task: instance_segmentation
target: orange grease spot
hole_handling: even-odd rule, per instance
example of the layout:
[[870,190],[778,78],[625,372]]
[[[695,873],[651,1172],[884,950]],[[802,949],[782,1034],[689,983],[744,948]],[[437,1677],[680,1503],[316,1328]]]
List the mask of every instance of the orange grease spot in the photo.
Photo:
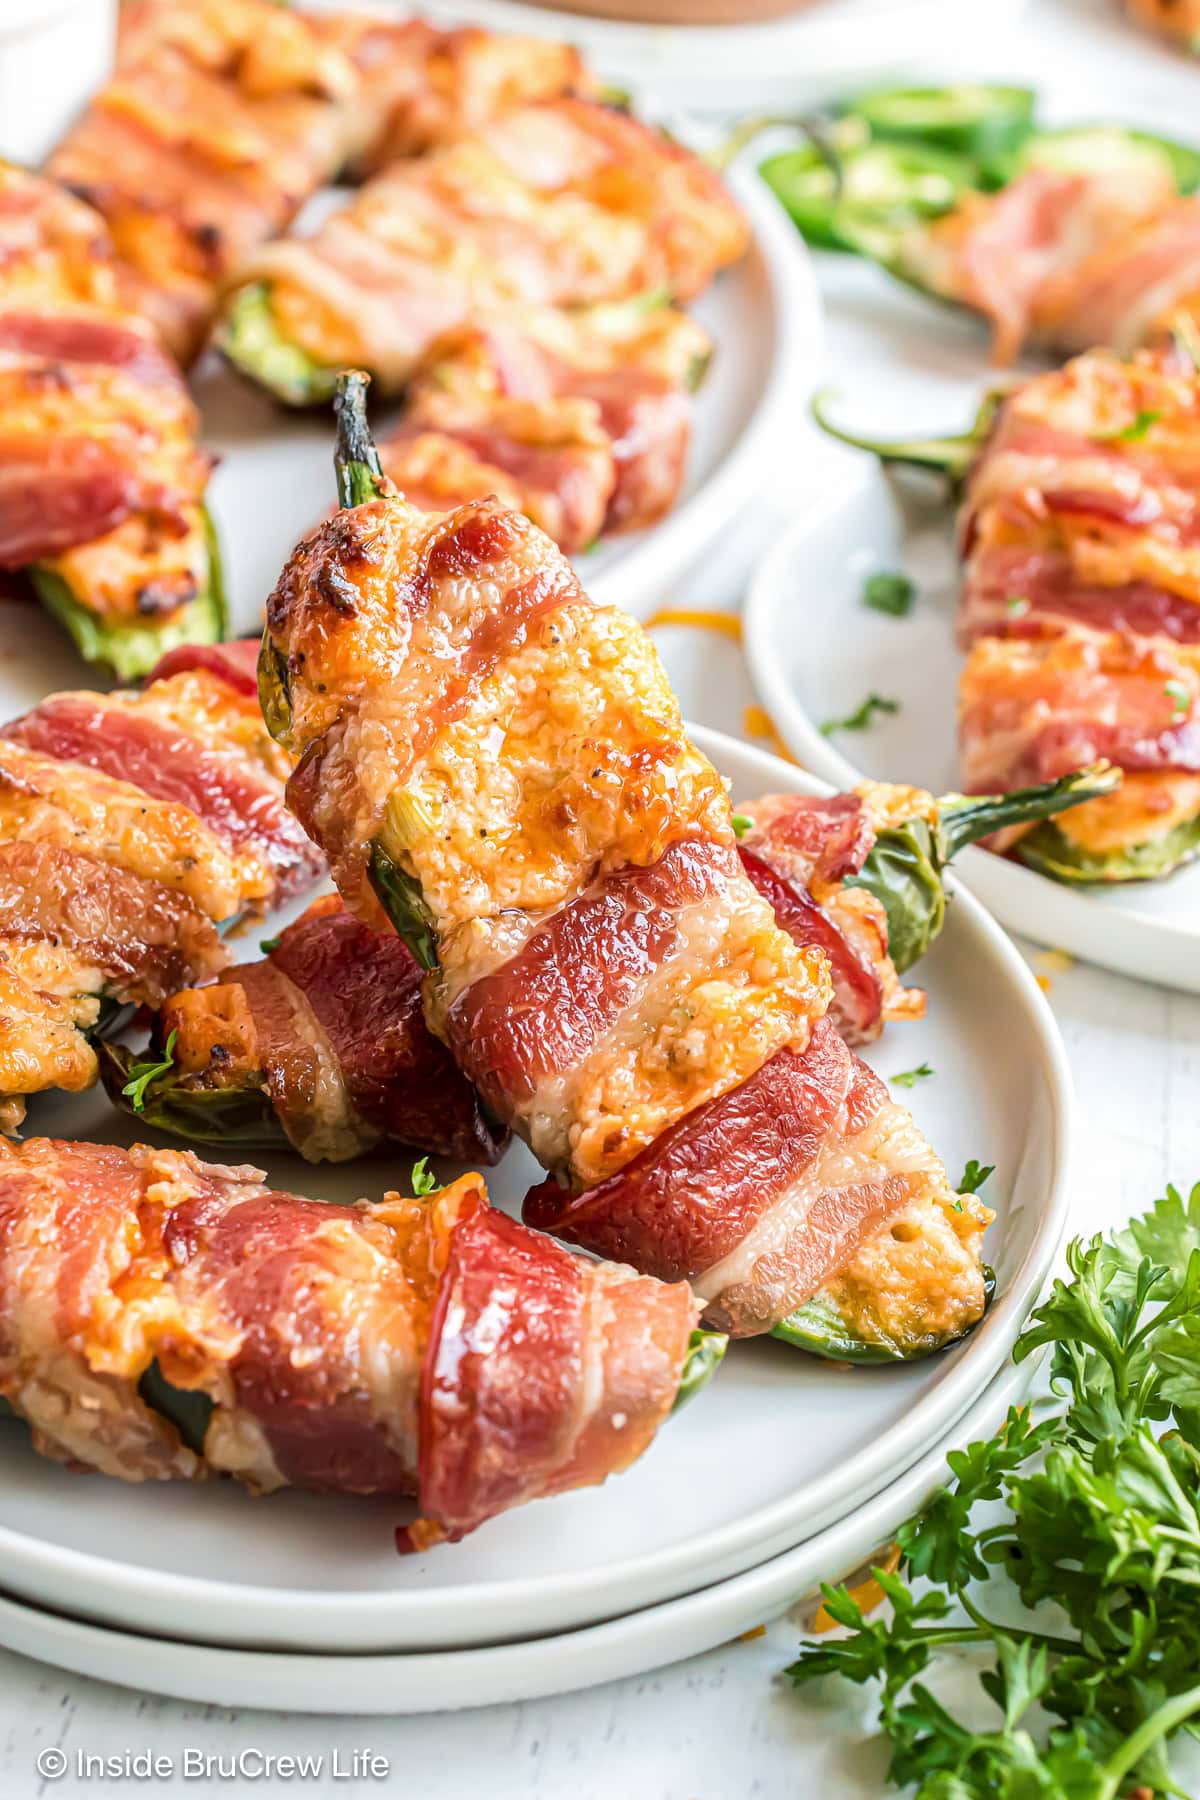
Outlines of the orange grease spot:
[[740,644],[743,636],[742,620],[737,614],[719,610],[676,608],[665,607],[657,610],[645,621],[648,629],[661,625],[673,625],[690,626],[715,631]]

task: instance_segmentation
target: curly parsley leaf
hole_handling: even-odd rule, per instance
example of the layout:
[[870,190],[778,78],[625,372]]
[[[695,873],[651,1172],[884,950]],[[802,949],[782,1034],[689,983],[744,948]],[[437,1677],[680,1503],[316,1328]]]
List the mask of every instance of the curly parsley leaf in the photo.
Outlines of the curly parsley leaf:
[[911,612],[916,596],[916,587],[912,580],[901,572],[880,571],[868,576],[864,582],[862,596],[863,602],[867,607],[889,616],[904,617]]
[[174,1065],[173,1053],[178,1033],[173,1029],[167,1038],[162,1059],[139,1061],[131,1065],[128,1080],[121,1090],[123,1095],[130,1099],[134,1112],[143,1112],[148,1087],[154,1080],[170,1071]]
[[891,699],[872,692],[854,712],[841,719],[828,719],[820,725],[820,732],[828,737],[840,731],[862,731],[869,728],[877,714],[895,715],[900,710],[899,703]]
[[[1170,1767],[1170,1739],[1182,1728],[1200,1734],[1200,1195],[1199,1185],[1186,1196],[1176,1189],[1112,1239],[1075,1240],[1067,1252],[1068,1279],[1056,1281],[1017,1344],[1016,1360],[1051,1345],[1052,1411],[1036,1421],[1030,1408],[1012,1408],[999,1435],[950,1454],[949,1481],[899,1533],[902,1574],[877,1577],[891,1605],[890,1619],[868,1618],[846,1589],[826,1589],[826,1608],[847,1635],[805,1646],[789,1672],[795,1682],[832,1674],[879,1685],[879,1724],[891,1747],[890,1780],[916,1786],[918,1800],[1124,1800],[1131,1795],[1180,1795]],[[979,1680],[996,1713],[984,1727],[955,1716],[924,1683],[958,1645],[987,1657]],[[910,1581],[933,1584],[918,1596]]]
[[995,1171],[995,1165],[984,1165],[973,1158],[967,1162],[963,1173],[956,1187],[958,1194],[977,1193]]
[[428,1167],[428,1157],[422,1157],[413,1167],[411,1174],[411,1184],[414,1197],[426,1197],[438,1191],[441,1185]]
[[1102,443],[1138,442],[1145,438],[1148,433],[1163,417],[1161,410],[1142,409],[1137,412],[1134,419],[1127,425],[1112,432],[1097,434],[1095,441]]
[[934,1071],[929,1062],[925,1062],[910,1070],[904,1071],[890,1077],[891,1084],[902,1088],[909,1089],[913,1088],[918,1080],[933,1077]]

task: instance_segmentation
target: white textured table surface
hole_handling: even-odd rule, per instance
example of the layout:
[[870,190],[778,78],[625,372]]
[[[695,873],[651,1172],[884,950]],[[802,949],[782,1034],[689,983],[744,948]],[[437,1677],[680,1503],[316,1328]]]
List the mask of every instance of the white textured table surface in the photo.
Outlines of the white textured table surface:
[[[140,1791],[173,1796],[218,1791],[344,1796],[384,1791],[424,1800],[560,1800],[817,1800],[870,1800],[882,1793],[885,1757],[871,1738],[869,1712],[854,1693],[793,1693],[777,1676],[794,1651],[797,1630],[784,1619],[755,1640],[736,1643],[649,1676],[561,1698],[428,1719],[311,1719],[187,1706],[65,1675],[0,1650],[0,1796],[31,1800],[36,1796]],[[1074,1186],[1074,1228],[1086,1232],[1115,1225],[1159,1195],[1165,1183],[1200,1180],[1200,1002],[1078,966],[1050,977],[1050,1000],[1062,1027],[1077,1086],[1079,1121]],[[1012,67],[1036,71],[1049,55],[1079,54],[1079,115],[1096,106],[1090,75],[1108,76],[1118,55],[1153,124],[1156,89],[1177,109],[1183,80],[1200,95],[1200,68],[1186,73],[1153,48],[1139,46],[1118,30],[1102,0],[1040,0]],[[740,735],[753,699],[736,647],[724,635],[665,626],[658,638],[689,717]],[[782,519],[803,503],[802,452],[782,457],[773,499],[664,604],[736,606],[748,565]],[[42,1782],[35,1771],[37,1752],[50,1745],[117,1758],[146,1751],[172,1759],[176,1774],[149,1782],[130,1779]],[[184,1776],[184,1752],[189,1748],[228,1759],[248,1750],[323,1758],[322,1774],[305,1781],[200,1780]],[[387,1780],[346,1780],[340,1772],[364,1749],[379,1753],[390,1770]],[[830,361],[837,377],[837,330],[832,322]],[[1095,36],[1075,36],[1084,21],[1098,25]],[[975,1676],[963,1671],[964,1694]]]

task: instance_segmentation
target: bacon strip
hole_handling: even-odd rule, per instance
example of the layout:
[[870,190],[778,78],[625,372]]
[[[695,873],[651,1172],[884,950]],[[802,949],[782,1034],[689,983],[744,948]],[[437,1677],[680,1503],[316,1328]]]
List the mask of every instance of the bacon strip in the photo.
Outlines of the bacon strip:
[[732,850],[704,838],[681,838],[648,868],[630,867],[610,876],[553,915],[510,962],[473,983],[450,1009],[447,1042],[462,1067],[501,1116],[509,1116],[520,1103],[532,1099],[546,1079],[579,1063],[607,1028],[644,992],[649,979],[678,945],[681,910],[721,891],[735,864]]
[[258,695],[257,668],[261,639],[255,636],[214,645],[184,645],[169,651],[145,677],[145,686],[189,670],[203,669],[218,676],[237,692],[256,700]]
[[179,987],[208,979],[226,960],[213,925],[179,892],[83,853],[47,842],[0,843],[0,943],[16,965],[31,946],[47,945],[70,956],[81,968],[99,975],[105,989],[120,1000],[158,1006]]
[[[425,1202],[388,1195],[377,1205],[335,1206],[271,1190],[256,1169],[215,1167],[186,1154],[33,1140],[16,1148],[0,1144],[0,1392],[33,1426],[41,1452],[132,1481],[228,1473],[260,1492],[291,1484],[317,1493],[418,1495],[426,1519],[413,1530],[417,1543],[461,1535],[510,1505],[604,1479],[640,1455],[673,1405],[697,1310],[691,1294],[618,1269],[581,1263],[489,1210],[479,1177],[469,1176]],[[141,1397],[136,1385],[153,1358],[167,1381],[213,1402],[200,1453],[193,1455]]]
[[[481,1207],[460,1223],[451,1247],[422,1377],[421,1503],[451,1539],[458,1539],[490,1517],[526,1500],[597,1484],[633,1463],[647,1448],[673,1406],[695,1316],[685,1285],[660,1286],[621,1268],[585,1263],[502,1215]],[[415,1549],[420,1539],[401,1531],[401,1549]]]
[[285,931],[269,959],[303,992],[327,1036],[357,1112],[386,1137],[462,1161],[496,1161],[507,1136],[489,1125],[468,1082],[459,1074],[447,1050],[425,1026],[421,994],[422,972],[404,943],[389,933],[375,933],[351,915],[335,895],[314,902],[303,916]]
[[960,739],[965,784],[970,792],[1000,791],[1057,778],[1102,757],[1129,771],[1200,770],[1200,673],[1184,653],[1167,642],[1074,634],[1045,641],[981,639],[965,667],[960,690]]
[[14,570],[61,553],[82,542],[104,535],[136,510],[160,507],[166,498],[164,486],[137,464],[133,443],[124,446],[80,435],[62,436],[52,439],[23,436],[0,437],[0,565]]
[[859,1045],[877,1038],[887,1020],[924,1016],[924,994],[901,986],[889,954],[887,917],[881,903],[866,890],[843,885],[861,871],[876,842],[876,824],[863,794],[870,792],[882,797],[892,791],[877,783],[854,793],[823,797],[789,794],[765,798],[748,807],[749,828],[739,846],[746,872],[797,945],[818,948],[828,960],[834,987],[830,1013],[847,1044]]
[[[705,1321],[739,1336],[767,1330],[821,1288],[883,1224],[922,1193],[946,1188],[944,1170],[879,1079],[848,1050],[828,1018],[815,1026],[807,1051],[782,1050],[747,1081],[681,1120],[616,1176],[580,1194],[570,1194],[550,1180],[530,1192],[524,1204],[526,1222],[604,1255],[626,1260],[667,1280],[688,1279],[706,1301]],[[908,1153],[889,1161],[888,1133],[904,1136]]]
[[965,568],[959,623],[959,638],[966,648],[981,636],[1037,636],[1075,626],[1135,637],[1157,637],[1188,645],[1200,644],[1200,603],[1143,580],[1112,586],[1081,581],[1065,552],[1000,546],[977,549]]
[[309,888],[321,872],[321,859],[284,802],[282,787],[262,767],[223,748],[209,748],[195,732],[178,729],[96,695],[77,693],[52,696],[24,717],[4,727],[0,735],[40,753],[97,770],[134,785],[155,798],[187,806],[224,843],[235,851],[248,851],[274,869],[276,885],[271,900],[277,903]]

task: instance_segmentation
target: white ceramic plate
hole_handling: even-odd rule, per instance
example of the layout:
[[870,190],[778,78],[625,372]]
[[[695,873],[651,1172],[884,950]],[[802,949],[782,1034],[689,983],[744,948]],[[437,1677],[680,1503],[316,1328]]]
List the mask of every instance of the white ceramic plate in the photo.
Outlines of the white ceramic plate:
[[[758,570],[747,605],[745,646],[753,678],[778,729],[803,764],[841,787],[867,777],[914,781],[938,793],[957,788],[956,699],[962,656],[953,639],[959,580],[950,510],[926,481],[889,476],[865,460],[857,479],[782,538]],[[1113,970],[1200,993],[1200,862],[1165,880],[1104,889],[1074,889],[984,850],[968,849],[957,862],[962,878],[1006,926]],[[909,617],[896,620],[862,605],[863,576],[877,569],[904,569],[915,579],[920,595]],[[897,714],[877,714],[869,730],[824,736],[820,724],[854,711],[871,691],[899,702]]]
[[719,112],[741,107],[793,107],[836,96],[870,81],[920,77],[929,60],[958,50],[978,54],[981,38],[988,42],[1023,11],[1027,0],[991,0],[985,22],[959,0],[811,0],[792,17],[737,26],[649,25],[585,17],[584,13],[549,10],[511,0],[428,0],[423,11],[441,21],[478,23],[494,29],[538,34],[576,42],[608,79],[620,84],[648,88],[678,104]]
[[[974,1402],[1001,1365],[1054,1255],[1066,1209],[1069,1079],[1053,1017],[1022,960],[975,900],[958,894],[943,938],[922,972],[931,996],[928,1021],[890,1030],[871,1058],[885,1075],[929,1060],[938,1074],[912,1091],[913,1110],[956,1175],[970,1156],[998,1166],[985,1196],[1000,1213],[987,1247],[998,1274],[998,1297],[987,1319],[963,1345],[906,1369],[835,1371],[769,1339],[738,1346],[703,1399],[670,1422],[641,1464],[605,1487],[526,1507],[494,1521],[459,1546],[400,1560],[391,1543],[398,1506],[287,1493],[256,1502],[231,1485],[138,1489],[68,1473],[35,1457],[15,1425],[4,1435],[5,1481],[0,1492],[0,1565],[6,1590],[54,1609],[139,1631],[209,1642],[301,1650],[430,1649],[493,1643],[591,1624],[710,1584],[772,1557],[828,1525],[896,1478]],[[278,1184],[340,1200],[406,1183],[408,1168],[382,1161],[334,1171],[279,1157],[270,1167]],[[791,766],[713,733],[694,733],[743,798],[812,785]],[[52,1099],[31,1106],[30,1132],[112,1138],[122,1131],[101,1095]],[[509,1154],[489,1182],[497,1202],[515,1209],[536,1172],[522,1148]]]
[[227,1707],[255,1707],[312,1714],[408,1714],[455,1710],[539,1698],[645,1672],[707,1650],[783,1613],[828,1581],[837,1582],[869,1557],[946,1477],[946,1451],[995,1432],[1008,1408],[1027,1394],[1036,1358],[1020,1367],[1006,1365],[947,1437],[936,1442],[899,1478],[840,1522],[757,1568],[684,1597],[582,1630],[488,1648],[399,1655],[290,1654],[214,1648],[97,1627],[14,1600],[0,1597],[0,1645],[55,1666],[141,1691]]

